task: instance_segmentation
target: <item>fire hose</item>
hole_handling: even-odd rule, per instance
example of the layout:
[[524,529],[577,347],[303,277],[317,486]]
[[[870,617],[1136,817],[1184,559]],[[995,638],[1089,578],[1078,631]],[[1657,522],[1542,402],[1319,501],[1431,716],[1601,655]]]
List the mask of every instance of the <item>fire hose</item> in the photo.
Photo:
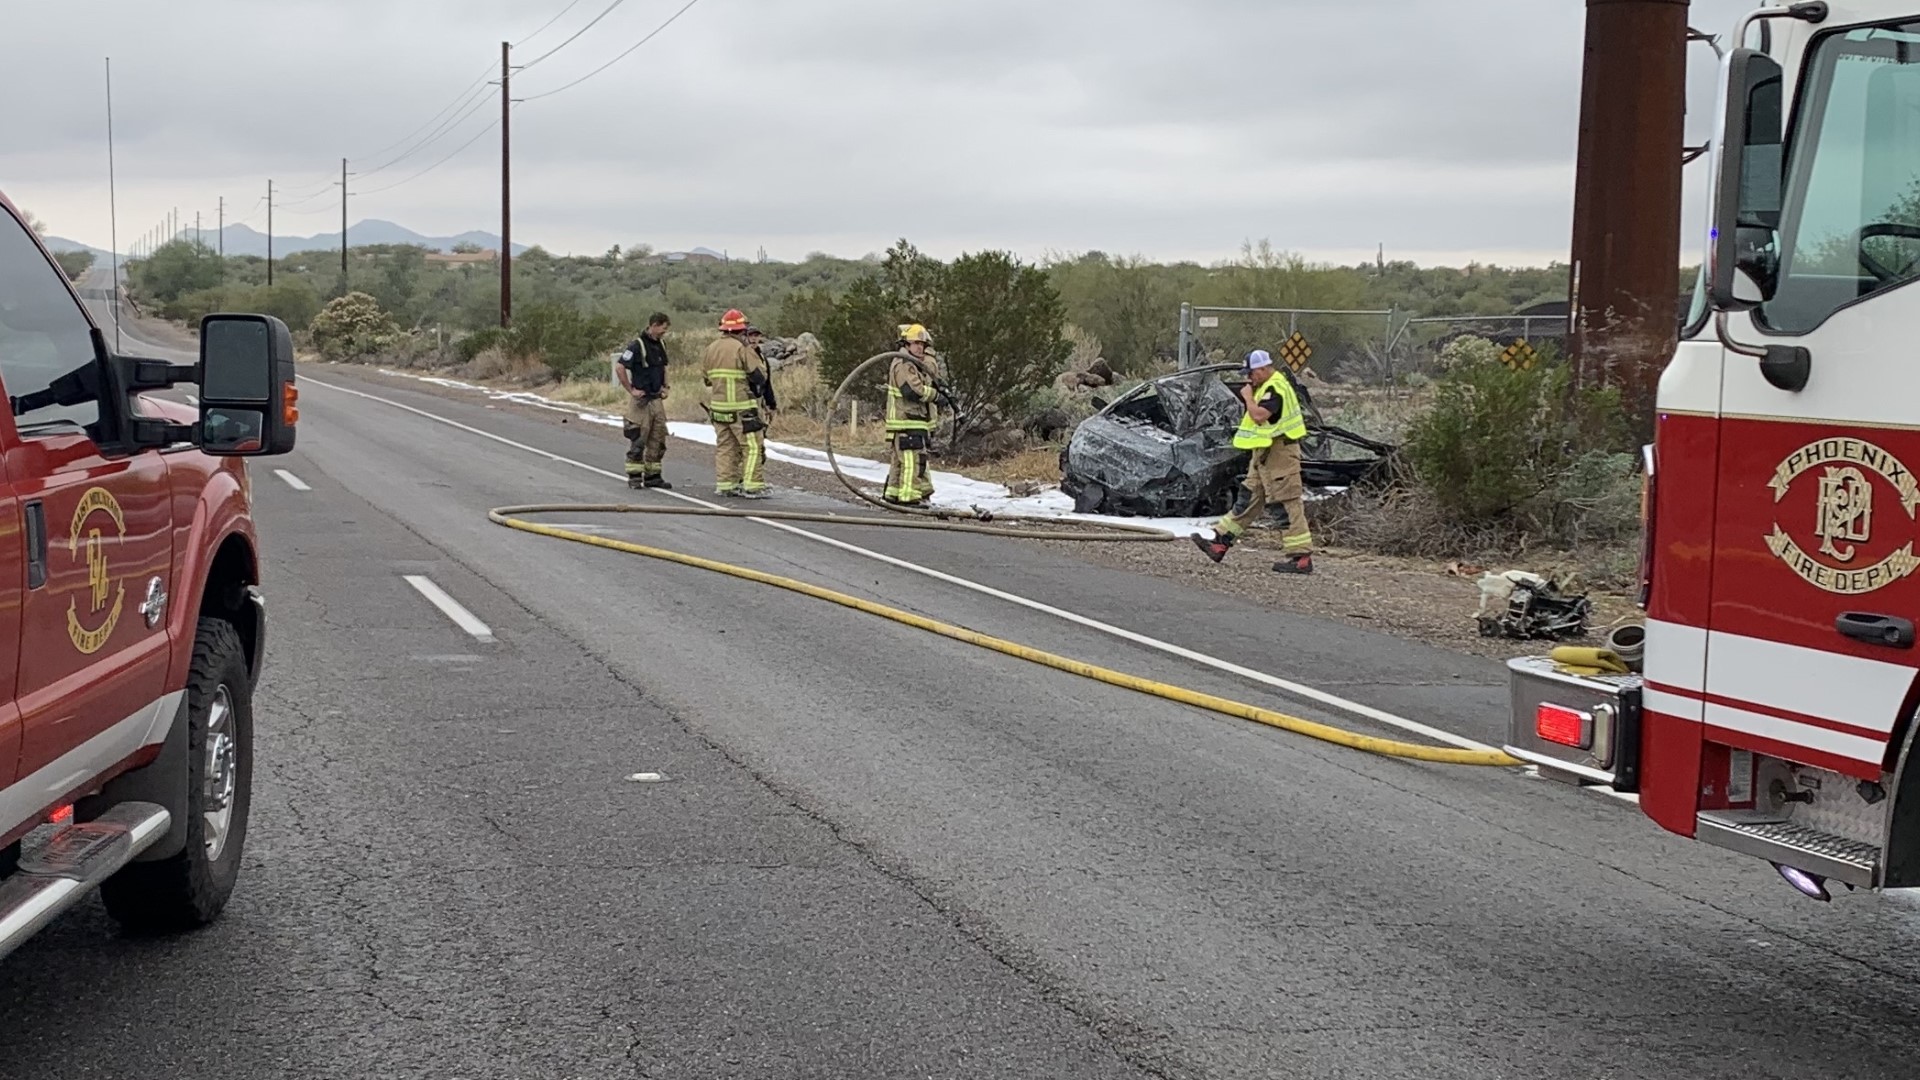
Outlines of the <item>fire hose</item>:
[[782,520],[805,520],[837,524],[929,528],[1010,535],[1006,530],[970,529],[959,523],[784,512],[763,513],[717,508],[612,503],[608,504],[551,504],[502,507],[489,510],[489,520],[512,529],[693,567],[806,595],[1029,662],[1110,685],[1386,757],[1456,765],[1510,767],[1525,764],[1501,752],[1438,747],[1367,736],[1262,707],[1083,662],[796,579],[702,557],[527,520],[524,515],[562,513],[676,514]]

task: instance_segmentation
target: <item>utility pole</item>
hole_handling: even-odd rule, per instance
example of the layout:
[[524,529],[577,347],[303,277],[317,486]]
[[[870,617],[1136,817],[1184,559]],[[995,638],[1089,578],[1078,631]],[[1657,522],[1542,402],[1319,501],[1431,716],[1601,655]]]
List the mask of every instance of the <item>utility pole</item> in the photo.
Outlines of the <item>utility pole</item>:
[[223,275],[225,266],[224,259],[224,198],[222,195],[219,199],[217,244],[219,255],[222,261]]
[[510,92],[510,43],[502,41],[502,96],[501,100],[502,162],[502,219],[500,261],[501,283],[501,325],[503,329],[510,327],[512,310],[511,291],[511,245],[510,150],[509,132],[511,103]]
[[106,58],[105,68],[106,72],[107,123],[109,170],[110,210],[111,297],[115,331],[115,350],[117,354],[121,346],[120,296],[120,275],[117,236],[117,192],[115,182],[112,113],[111,66],[110,58]]
[[203,233],[201,227],[201,216],[200,212],[196,211],[195,218],[195,230],[194,228],[196,246],[204,246],[203,237]]
[[1570,290],[1569,358],[1576,384],[1584,388],[1618,387],[1628,414],[1644,435],[1650,436],[1658,375],[1677,345],[1681,209],[1689,0],[1587,0],[1586,38],[1574,204]]
[[343,156],[341,174],[342,178],[339,184],[342,190],[341,209],[342,232],[341,249],[341,280],[343,295],[348,281],[348,160]]
[[272,220],[273,210],[273,181],[269,178],[267,194],[267,284],[270,288],[273,284],[273,224]]

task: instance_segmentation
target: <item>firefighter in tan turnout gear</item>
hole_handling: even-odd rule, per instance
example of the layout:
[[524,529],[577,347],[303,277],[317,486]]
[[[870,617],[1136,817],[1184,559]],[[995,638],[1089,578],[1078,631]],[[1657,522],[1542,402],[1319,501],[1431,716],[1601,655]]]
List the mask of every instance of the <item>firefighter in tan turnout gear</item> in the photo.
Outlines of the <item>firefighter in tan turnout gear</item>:
[[725,497],[767,498],[767,487],[762,475],[765,461],[764,436],[771,412],[777,408],[767,364],[746,340],[750,328],[744,315],[739,310],[728,310],[720,322],[721,337],[706,348],[703,358],[704,382],[708,389],[707,410],[716,432],[716,493]]
[[1220,562],[1245,530],[1269,505],[1278,504],[1284,516],[1282,542],[1285,557],[1271,567],[1277,573],[1310,574],[1312,538],[1305,516],[1300,444],[1308,435],[1301,403],[1291,381],[1273,362],[1266,350],[1253,350],[1245,361],[1249,380],[1240,392],[1246,410],[1232,441],[1236,448],[1252,451],[1242,494],[1235,507],[1217,523],[1211,541],[1195,533],[1190,539],[1214,562]]
[[926,458],[937,423],[935,401],[945,396],[936,374],[935,361],[928,353],[932,340],[924,325],[901,325],[897,347],[903,352],[892,361],[888,374],[885,428],[892,450],[891,467],[883,495],[884,501],[898,505],[921,506],[930,503],[933,492]]

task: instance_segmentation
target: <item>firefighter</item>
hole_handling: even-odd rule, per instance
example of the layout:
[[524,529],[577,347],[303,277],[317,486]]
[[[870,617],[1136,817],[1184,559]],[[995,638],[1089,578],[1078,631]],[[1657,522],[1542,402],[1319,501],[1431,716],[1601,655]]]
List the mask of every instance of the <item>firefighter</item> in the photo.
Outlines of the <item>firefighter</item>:
[[882,499],[890,504],[921,507],[930,503],[934,489],[928,473],[926,456],[937,424],[935,400],[944,396],[929,351],[932,338],[921,324],[901,325],[896,346],[902,352],[889,365],[885,430],[892,449],[891,466]]
[[654,313],[643,333],[627,345],[621,356],[617,370],[619,381],[629,396],[623,427],[629,446],[625,460],[629,487],[671,490],[673,486],[662,476],[662,463],[667,444],[667,420],[664,401],[668,393],[666,370],[668,359],[662,340],[670,327],[670,319],[665,313]]
[[1310,574],[1312,539],[1304,509],[1300,443],[1308,434],[1299,397],[1289,377],[1275,365],[1265,349],[1250,352],[1245,363],[1248,379],[1240,394],[1246,409],[1232,443],[1237,448],[1251,451],[1243,492],[1235,507],[1216,524],[1212,540],[1193,533],[1191,539],[1213,562],[1220,563],[1251,522],[1271,504],[1281,507],[1283,559],[1271,567],[1277,573]]
[[767,426],[766,413],[774,406],[772,386],[765,363],[745,341],[749,328],[745,316],[738,310],[728,310],[718,324],[723,336],[705,349],[703,382],[708,389],[707,411],[716,433],[716,493],[726,497],[767,498],[767,486],[761,476],[765,461],[764,434]]

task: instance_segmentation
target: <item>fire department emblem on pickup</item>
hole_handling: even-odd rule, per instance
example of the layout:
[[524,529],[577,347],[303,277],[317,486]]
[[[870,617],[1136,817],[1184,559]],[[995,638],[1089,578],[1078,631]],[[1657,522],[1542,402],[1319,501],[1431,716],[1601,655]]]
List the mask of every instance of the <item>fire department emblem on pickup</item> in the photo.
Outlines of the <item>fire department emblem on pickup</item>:
[[1854,565],[1873,538],[1876,490],[1871,476],[1876,475],[1890,485],[1910,523],[1916,522],[1916,511],[1920,509],[1920,482],[1894,455],[1875,445],[1855,438],[1829,438],[1812,442],[1793,452],[1778,465],[1770,484],[1777,506],[1803,475],[1819,469],[1811,534],[1818,542],[1811,554],[1776,520],[1766,540],[1768,548],[1802,579],[1822,590],[1846,596],[1872,593],[1912,574],[1920,565],[1913,538],[1870,565]]
[[123,610],[125,598],[124,582],[113,582],[105,552],[102,529],[110,525],[117,538],[125,536],[125,522],[121,507],[113,495],[104,488],[94,487],[84,493],[73,513],[69,541],[69,554],[77,560],[84,546],[88,586],[88,609],[85,619],[81,615],[78,596],[70,600],[67,621],[70,638],[80,653],[91,654],[100,650],[110,638]]

